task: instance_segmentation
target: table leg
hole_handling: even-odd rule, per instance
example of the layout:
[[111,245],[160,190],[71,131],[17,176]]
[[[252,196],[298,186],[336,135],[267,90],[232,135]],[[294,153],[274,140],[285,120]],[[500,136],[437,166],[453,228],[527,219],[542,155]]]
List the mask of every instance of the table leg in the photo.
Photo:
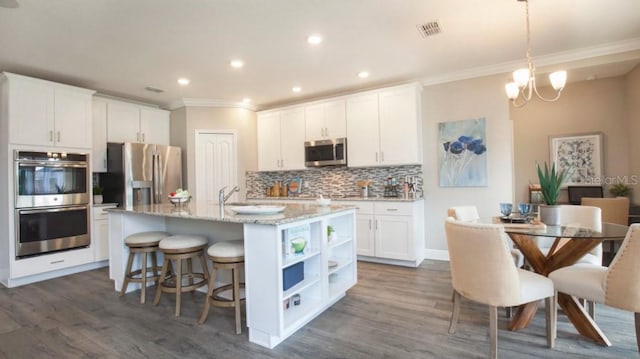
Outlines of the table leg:
[[511,321],[509,325],[509,330],[514,331],[522,329],[527,327],[535,315],[538,308],[538,301],[523,304],[517,308],[516,313]]
[[611,343],[605,335],[580,304],[576,298],[564,293],[558,293],[557,298],[558,304],[564,311],[564,312],[577,330],[579,334],[592,340],[599,344],[606,346],[611,346]]

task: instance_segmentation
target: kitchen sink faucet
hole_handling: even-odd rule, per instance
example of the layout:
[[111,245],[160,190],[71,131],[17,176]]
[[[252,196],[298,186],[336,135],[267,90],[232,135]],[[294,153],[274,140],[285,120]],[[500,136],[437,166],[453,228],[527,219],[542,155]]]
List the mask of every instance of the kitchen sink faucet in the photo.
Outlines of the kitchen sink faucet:
[[235,186],[226,196],[224,192],[227,187],[225,186],[219,190],[219,204],[221,211],[224,209],[224,203],[232,196],[234,192],[239,192],[240,190],[238,186]]

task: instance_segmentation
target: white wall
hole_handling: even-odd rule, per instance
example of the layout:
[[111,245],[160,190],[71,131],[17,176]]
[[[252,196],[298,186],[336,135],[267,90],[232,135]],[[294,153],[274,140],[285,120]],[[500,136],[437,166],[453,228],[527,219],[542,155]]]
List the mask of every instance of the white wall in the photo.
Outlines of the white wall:
[[[473,205],[477,206],[481,216],[489,217],[498,214],[499,203],[513,201],[513,156],[512,123],[509,117],[509,105],[504,92],[505,77],[500,75],[425,87],[423,93],[423,159],[425,210],[426,252],[427,258],[448,258],[446,240],[444,232],[444,221],[448,207],[459,205]],[[438,178],[438,156],[440,152],[438,140],[438,123],[442,122],[481,118],[486,118],[487,171],[488,179],[488,187],[439,187]]]

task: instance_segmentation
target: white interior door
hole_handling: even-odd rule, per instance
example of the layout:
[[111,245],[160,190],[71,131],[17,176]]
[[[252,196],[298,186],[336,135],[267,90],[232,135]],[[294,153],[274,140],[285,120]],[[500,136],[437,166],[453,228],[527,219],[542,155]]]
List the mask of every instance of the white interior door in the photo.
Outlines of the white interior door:
[[[218,203],[218,193],[221,188],[227,186],[226,193],[237,185],[237,162],[236,135],[233,133],[211,132],[200,132],[196,134],[196,186],[195,199],[199,201],[205,200],[209,204]],[[237,201],[237,192],[228,200],[231,201]]]

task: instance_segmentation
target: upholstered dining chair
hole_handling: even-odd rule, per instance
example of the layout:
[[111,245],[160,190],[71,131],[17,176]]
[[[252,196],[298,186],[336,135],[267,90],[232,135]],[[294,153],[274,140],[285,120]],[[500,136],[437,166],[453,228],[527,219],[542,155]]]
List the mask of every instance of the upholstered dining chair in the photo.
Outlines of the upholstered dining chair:
[[[448,216],[460,221],[469,222],[475,222],[479,220],[479,214],[476,206],[466,205],[468,206],[456,206],[448,208],[447,213]],[[521,251],[513,247],[513,245],[510,245],[510,252],[513,258],[514,262],[518,268],[522,267],[524,263],[524,256]]]
[[[594,198],[584,197],[580,200],[582,205],[599,207],[601,210],[601,218],[602,222],[614,223],[624,225],[628,225],[630,203],[629,198],[625,197],[607,198]],[[615,253],[615,247],[616,241],[608,241],[609,245],[609,252],[603,263],[606,267],[610,263]]]
[[[558,224],[564,225],[578,224],[596,231],[600,231],[602,227],[602,217],[600,208],[593,206],[571,205],[559,205],[559,213]],[[588,263],[598,265],[602,265],[602,245],[598,245],[578,261],[578,263]],[[554,241],[554,238],[544,238],[538,237],[536,240],[538,246],[545,255],[547,255]]]
[[553,284],[550,279],[532,272],[517,268],[512,259],[502,226],[495,224],[480,224],[459,221],[449,216],[445,222],[445,226],[454,294],[454,301],[449,331],[451,334],[455,333],[459,314],[461,296],[489,306],[490,328],[490,358],[497,358],[497,307],[515,306],[543,299],[546,300],[547,345],[550,349],[554,346],[555,320],[556,310]]
[[618,252],[609,267],[583,263],[558,269],[550,273],[549,277],[554,283],[556,291],[576,297],[583,298],[617,308],[634,312],[637,345],[640,353],[640,260],[640,224],[632,224]]

